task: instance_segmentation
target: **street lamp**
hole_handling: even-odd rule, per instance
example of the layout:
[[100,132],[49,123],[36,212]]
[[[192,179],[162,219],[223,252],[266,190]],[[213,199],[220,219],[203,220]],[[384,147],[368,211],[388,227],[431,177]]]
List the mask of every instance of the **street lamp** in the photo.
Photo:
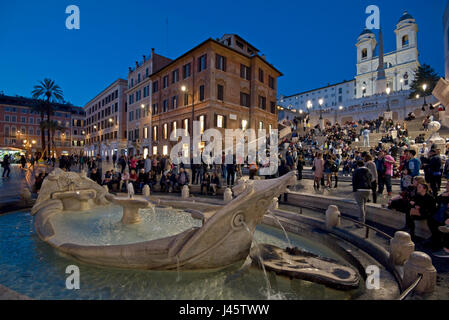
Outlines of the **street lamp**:
[[320,120],[321,120],[323,119],[322,114],[322,106],[324,101],[321,97],[318,101],[319,102],[320,110]]
[[391,88],[389,87],[386,88],[387,98],[387,112],[388,112],[392,111],[390,110],[389,97],[391,90]]
[[403,85],[404,79],[401,78],[400,80],[401,88],[401,92],[403,89]]
[[427,84],[423,84],[422,86],[423,90],[423,94],[424,102],[423,108],[424,110],[425,106],[427,106],[426,99],[426,94]]

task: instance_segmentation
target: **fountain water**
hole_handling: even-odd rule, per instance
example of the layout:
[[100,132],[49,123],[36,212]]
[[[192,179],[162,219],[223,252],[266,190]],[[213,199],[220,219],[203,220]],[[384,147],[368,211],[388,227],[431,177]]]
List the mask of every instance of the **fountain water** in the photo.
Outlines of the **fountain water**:
[[[270,299],[272,290],[271,289],[271,285],[264,265],[262,256],[260,255],[259,254],[259,259],[260,259],[259,263],[262,267],[266,284],[267,290],[267,297],[269,301]],[[253,234],[246,223],[243,221],[241,221],[241,222],[249,234],[252,239],[252,240],[257,247],[259,247],[259,246],[258,242],[254,239]]]
[[131,199],[133,199],[134,195],[135,195],[134,188],[132,183],[128,183],[127,190],[128,188],[128,197]]

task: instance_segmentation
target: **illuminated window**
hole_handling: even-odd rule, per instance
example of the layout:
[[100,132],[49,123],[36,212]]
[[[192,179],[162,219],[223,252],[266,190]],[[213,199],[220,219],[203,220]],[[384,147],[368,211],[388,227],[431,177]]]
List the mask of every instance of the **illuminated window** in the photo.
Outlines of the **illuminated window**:
[[242,130],[246,130],[247,129],[248,121],[246,120],[242,120],[241,122],[241,126]]
[[166,139],[168,138],[168,125],[166,122],[163,126],[163,138]]
[[144,139],[148,139],[148,127],[144,127]]
[[259,130],[262,130],[263,128],[263,122],[261,121],[259,121]]
[[177,134],[177,123],[175,120],[172,124],[172,129],[174,133],[175,137]]
[[203,134],[204,132],[204,116],[200,116],[199,118],[200,126],[200,134]]
[[154,126],[153,129],[153,141],[157,141],[157,126]]
[[223,128],[224,126],[224,117],[221,115],[217,115],[217,127],[219,128]]
[[158,150],[157,146],[153,146],[153,155],[157,155]]
[[163,147],[163,155],[168,155],[168,147],[169,146],[165,145]]
[[189,121],[188,119],[184,119],[184,124],[185,136],[188,136],[189,125]]

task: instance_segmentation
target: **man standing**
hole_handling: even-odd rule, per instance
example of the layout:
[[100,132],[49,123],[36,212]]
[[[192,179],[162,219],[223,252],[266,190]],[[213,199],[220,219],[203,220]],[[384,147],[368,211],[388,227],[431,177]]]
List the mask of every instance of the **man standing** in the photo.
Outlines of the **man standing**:
[[442,173],[441,172],[442,162],[437,150],[433,149],[432,148],[429,152],[430,159],[429,162],[429,181],[434,197],[437,197],[441,186],[441,177]]
[[357,161],[357,168],[354,173],[352,181],[354,196],[357,203],[360,209],[360,216],[359,221],[365,224],[366,218],[366,203],[369,198],[372,185],[372,176],[369,169],[365,166],[363,161]]
[[152,160],[151,160],[149,155],[147,155],[145,160],[144,165],[145,173],[149,173],[151,171],[152,167]]
[[370,147],[369,138],[370,131],[367,126],[366,128],[365,126],[365,128],[362,133],[363,139],[363,146],[366,147]]
[[[2,165],[3,169],[2,179],[4,176],[5,178],[5,173],[7,178],[8,178],[10,174],[10,163],[9,156],[10,155],[6,154],[3,159]],[[7,171],[7,175],[6,173]]]
[[408,168],[412,177],[413,178],[420,175],[421,161],[415,157],[416,155],[416,151],[412,149],[406,151],[407,168]]

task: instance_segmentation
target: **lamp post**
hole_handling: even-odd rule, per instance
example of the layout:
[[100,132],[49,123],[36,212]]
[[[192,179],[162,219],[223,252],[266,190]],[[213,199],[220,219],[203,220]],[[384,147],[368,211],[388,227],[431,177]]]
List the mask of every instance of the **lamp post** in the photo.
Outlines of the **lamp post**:
[[[191,132],[193,133],[194,114],[194,97],[193,93],[189,93],[189,91],[185,85],[182,85],[181,87],[181,91],[188,95],[187,96],[187,97],[191,96],[192,98],[192,106],[191,123],[192,127]],[[191,155],[193,159],[193,152],[194,148],[193,143],[193,135],[192,138],[192,151]]]
[[386,88],[387,98],[387,112],[388,112],[392,111],[390,110],[389,97],[391,90],[391,88],[389,87]]
[[320,122],[320,126],[323,130],[324,128],[324,121],[322,115],[322,106],[324,102],[323,98],[320,98],[318,101],[320,108],[320,118],[319,116]]
[[344,108],[343,106],[339,106],[337,110],[336,108],[335,124],[337,124],[338,120],[338,111],[342,111]]
[[427,107],[426,98],[426,94],[427,84],[423,84],[422,86],[423,90],[423,94],[424,102],[423,108],[425,108],[426,105]]

